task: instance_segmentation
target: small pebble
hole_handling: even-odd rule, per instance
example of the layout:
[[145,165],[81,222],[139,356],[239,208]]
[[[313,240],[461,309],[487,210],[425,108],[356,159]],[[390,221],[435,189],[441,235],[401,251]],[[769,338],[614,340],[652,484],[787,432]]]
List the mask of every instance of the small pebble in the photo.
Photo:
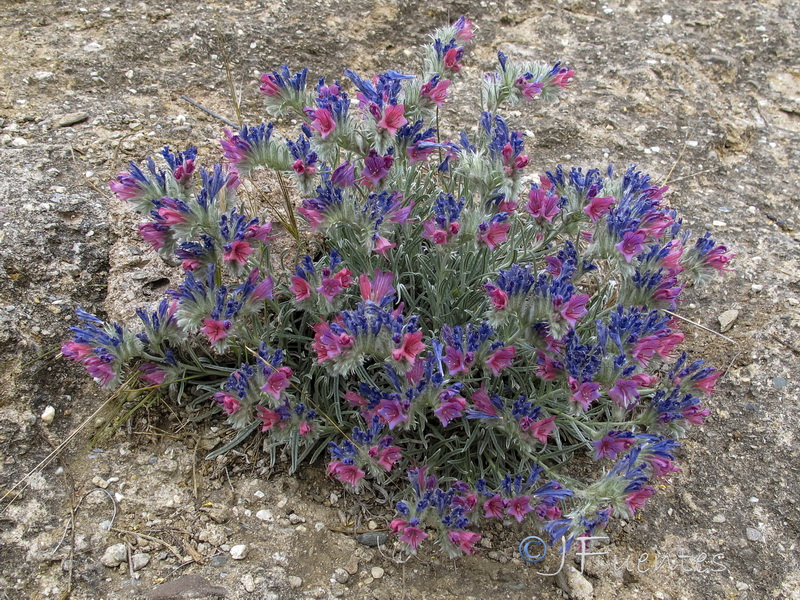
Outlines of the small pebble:
[[662,22],[666,24],[666,25],[670,25],[673,21],[673,17],[672,16],[668,14],[664,14],[662,17]]
[[266,522],[274,522],[273,512],[267,509],[263,509],[256,512],[256,517],[260,520]]
[[360,544],[371,547],[376,547],[385,544],[387,539],[387,534],[384,532],[368,532],[360,534],[356,537],[356,541]]
[[255,589],[255,583],[253,575],[248,573],[243,576],[240,580],[244,588],[248,593],[252,593]]
[[100,488],[105,489],[109,486],[109,482],[102,478],[98,476],[96,476],[92,479],[92,483],[96,486]]
[[339,568],[335,570],[333,577],[338,583],[345,584],[349,581],[350,577],[349,573],[343,568]]
[[370,573],[373,579],[379,579],[383,577],[385,572],[383,568],[379,566],[374,566],[376,567],[372,567]]
[[259,491],[254,492],[254,496],[259,499],[263,499],[266,495],[263,491],[257,490]]
[[15,137],[11,142],[11,146],[19,148],[28,146],[29,145],[28,141],[21,137]]
[[787,379],[784,378],[779,376],[772,379],[772,383],[775,388],[777,389],[781,389],[785,387],[788,383]]
[[241,560],[245,559],[247,555],[248,549],[247,545],[243,544],[238,544],[231,547],[230,552],[231,558],[235,560]]
[[290,587],[295,588],[295,589],[300,587],[303,585],[303,581],[301,577],[295,576],[290,576],[289,575],[288,580]]
[[718,514],[719,515],[714,515],[711,520],[715,523],[723,523],[726,521],[726,517],[724,515]]
[[735,309],[731,309],[722,313],[718,316],[718,320],[720,324],[720,331],[724,333],[730,330],[739,315],[739,311]]
[[108,547],[105,551],[101,559],[101,563],[105,566],[111,568],[117,567],[122,563],[127,560],[127,546],[123,543],[119,543]]
[[764,542],[765,538],[763,533],[757,529],[749,527],[746,530],[746,535],[748,540],[754,542]]
[[763,285],[759,284],[755,284],[751,285],[751,290],[755,292],[759,292],[763,290]]
[[370,530],[374,530],[378,528],[378,525],[376,521],[372,520],[371,519],[368,523],[368,527]]
[[49,424],[53,422],[55,415],[55,407],[48,405],[45,409],[41,415],[41,419],[45,424]]
[[148,565],[151,557],[149,553],[138,553],[133,555],[132,560],[132,566],[134,571],[138,571]]

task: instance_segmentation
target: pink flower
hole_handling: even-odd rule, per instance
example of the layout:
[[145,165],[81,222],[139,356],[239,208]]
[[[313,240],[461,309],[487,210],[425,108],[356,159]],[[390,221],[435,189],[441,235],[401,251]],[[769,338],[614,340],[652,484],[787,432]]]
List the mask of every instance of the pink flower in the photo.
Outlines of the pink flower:
[[548,195],[544,189],[536,188],[532,188],[529,193],[529,200],[526,204],[526,208],[531,215],[541,222],[545,219],[548,223],[552,223],[553,218],[561,211],[558,205],[559,199],[556,195]]
[[619,379],[616,383],[608,392],[610,398],[619,406],[627,410],[633,407],[638,401],[640,396],[638,390],[638,386],[636,381],[631,379]]
[[654,494],[654,487],[646,486],[639,490],[629,493],[625,499],[626,504],[632,515],[636,510],[641,508],[645,505],[647,500]]
[[484,503],[483,506],[486,518],[503,518],[505,511],[507,501],[499,494],[496,494]]
[[647,235],[645,231],[640,229],[634,232],[629,231],[624,233],[621,241],[614,246],[623,254],[626,262],[630,263],[633,258],[644,250],[644,245]]
[[261,84],[259,88],[261,93],[268,97],[275,97],[281,95],[282,89],[278,84],[276,79],[273,74],[266,73],[261,76]]
[[354,338],[344,332],[337,334],[333,332],[329,324],[325,321],[321,321],[312,327],[315,332],[314,342],[312,342],[312,348],[317,356],[318,363],[322,363],[328,360],[334,359],[353,346],[354,342]]
[[392,533],[396,534],[404,530],[408,526],[408,522],[402,519],[394,519],[389,523],[389,528]]
[[661,341],[658,336],[652,335],[641,338],[634,346],[631,351],[632,358],[643,368],[645,367],[657,352],[661,345]]
[[452,390],[444,390],[439,396],[441,403],[438,408],[434,410],[434,414],[438,417],[444,428],[454,419],[462,415],[463,411],[466,407],[466,401],[463,397],[459,396]]
[[565,68],[562,68],[555,76],[552,81],[562,89],[567,87],[570,83],[575,74],[574,70]]
[[271,276],[267,275],[254,289],[250,296],[251,301],[260,301],[266,299],[273,299],[273,293],[274,283]]
[[428,144],[435,143],[435,140],[431,139],[427,139],[423,140],[420,140],[405,149],[409,159],[409,164],[413,164],[425,161],[431,155],[435,153],[437,149],[435,145],[423,145],[423,143]]
[[634,443],[634,435],[628,432],[616,431],[609,431],[599,440],[593,442],[596,451],[595,460],[603,458],[608,458],[612,459],[616,458],[617,454],[627,451]]
[[374,241],[373,251],[379,253],[383,258],[387,258],[386,252],[392,248],[396,247],[397,244],[389,242],[389,240],[381,236],[377,236]]
[[489,250],[493,250],[501,243],[507,240],[507,234],[510,228],[510,223],[504,222],[492,222],[488,224],[483,223],[479,226],[478,235],[479,240],[488,246]]
[[364,273],[359,276],[359,287],[362,300],[366,301],[370,301],[376,304],[381,304],[385,297],[395,294],[395,290],[392,284],[394,275],[391,271],[385,273],[376,268],[374,280],[370,281]]
[[329,109],[319,108],[312,111],[314,120],[311,123],[311,128],[319,132],[322,139],[326,138],[336,129],[336,123]]
[[389,430],[393,429],[402,422],[407,421],[408,420],[408,416],[405,412],[403,405],[397,400],[391,400],[384,398],[379,403],[376,411],[382,422],[389,426]]
[[732,253],[727,253],[727,247],[723,245],[719,245],[707,253],[702,259],[704,264],[721,272],[724,271],[729,271],[733,269],[727,267],[727,263],[733,259],[736,255]]
[[527,101],[533,100],[533,98],[541,93],[543,87],[543,83],[536,81],[530,81],[524,77],[520,77],[515,81],[514,85],[523,95]]
[[352,391],[347,391],[344,397],[350,407],[366,407],[368,404],[367,400],[358,394]]
[[249,225],[245,231],[245,237],[248,239],[253,239],[262,242],[263,244],[267,244],[271,241],[272,223],[268,222],[262,225],[257,224]]
[[497,417],[497,409],[490,399],[483,385],[472,395],[471,400],[474,405],[476,410],[490,417]]
[[555,430],[555,424],[556,416],[554,415],[530,424],[526,429],[528,433],[546,446],[549,435]]
[[685,336],[682,332],[674,331],[667,335],[658,337],[660,344],[657,350],[657,352],[662,359],[667,359],[674,351],[684,340]]
[[290,386],[290,380],[293,373],[290,367],[280,367],[268,376],[265,385],[261,387],[262,391],[271,395],[278,401],[280,398],[281,392]]
[[360,480],[365,476],[365,472],[357,467],[356,465],[349,465],[339,461],[332,461],[328,467],[328,473],[331,474],[342,483],[347,483],[355,487],[359,484]]
[[240,408],[240,403],[237,398],[225,393],[218,393],[214,395],[215,400],[220,404],[224,413],[230,416],[237,412]]
[[699,379],[693,381],[694,388],[701,390],[710,396],[712,394],[717,381],[722,374],[722,371],[715,371]]
[[108,386],[116,377],[116,374],[113,370],[113,366],[97,356],[90,356],[83,361],[83,364],[90,376],[98,381],[102,387]]
[[397,130],[408,123],[407,119],[404,116],[404,105],[393,105],[389,104],[384,107],[383,116],[377,124],[378,128],[388,131],[389,134],[393,136],[396,134]]
[[616,199],[612,196],[606,196],[604,197],[595,197],[585,206],[583,210],[589,217],[594,224],[603,216],[609,212]]
[[491,283],[487,283],[484,287],[495,310],[501,310],[506,307],[508,300],[508,295],[501,289]]
[[434,220],[430,219],[423,223],[423,232],[422,237],[430,240],[436,244],[441,245],[447,244],[448,236],[447,232],[438,228]]
[[416,550],[421,542],[430,536],[423,531],[419,527],[409,525],[404,528],[403,533],[400,537],[399,540],[409,545],[414,550]]
[[409,365],[414,366],[417,355],[427,347],[421,342],[423,334],[421,330],[412,333],[404,333],[400,347],[392,350],[392,356],[395,361],[406,361]]
[[141,373],[139,378],[153,386],[161,385],[165,381],[167,374],[164,370],[154,363],[145,363],[140,366],[139,369]]
[[257,418],[262,421],[261,431],[266,432],[270,430],[282,420],[282,416],[277,412],[260,405],[256,405]]
[[179,224],[186,221],[186,213],[171,207],[160,207],[157,212],[160,224],[171,225]]
[[582,407],[583,410],[587,410],[592,402],[601,396],[600,388],[600,384],[595,382],[587,382],[580,384],[573,378],[569,376],[568,380],[572,393],[570,401]]
[[470,556],[475,550],[474,545],[482,538],[481,534],[467,531],[449,531],[448,536],[449,540],[453,545],[457,545],[461,551]]
[[454,73],[460,72],[461,67],[458,63],[463,56],[463,48],[457,47],[448,49],[443,58],[444,67]]
[[656,477],[664,477],[674,472],[679,472],[682,470],[675,466],[672,461],[666,458],[658,456],[652,456],[647,459],[651,466],[653,473]]
[[299,302],[310,298],[311,292],[311,288],[308,282],[303,278],[296,275],[291,277],[291,284],[288,290],[295,295],[295,301]]
[[170,230],[169,226],[159,223],[146,222],[139,225],[138,228],[140,234],[144,241],[150,244],[155,251],[161,248],[165,245],[167,234]]
[[298,427],[298,431],[299,435],[304,436],[308,435],[313,429],[313,425],[306,421],[302,421]]
[[502,370],[510,366],[516,353],[516,348],[513,346],[506,346],[498,349],[488,358],[486,363],[496,377]]
[[420,91],[421,97],[427,98],[437,106],[441,107],[448,95],[448,89],[451,82],[448,78],[444,80],[430,81],[422,85]]
[[388,472],[390,472],[395,464],[402,459],[401,449],[397,446],[390,446],[381,450],[377,462],[377,464]]
[[120,200],[128,201],[138,196],[141,191],[140,186],[142,182],[131,174],[127,173],[119,173],[115,179],[109,182],[109,186],[113,193],[117,195]]
[[468,366],[465,362],[463,353],[454,347],[450,346],[446,346],[445,357],[442,361],[447,365],[450,375],[462,372],[466,374],[469,370]]
[[464,42],[468,41],[474,37],[473,23],[469,20],[462,16],[453,24],[453,27],[456,31],[456,41],[460,42]]
[[323,212],[315,209],[304,207],[298,207],[297,210],[307,221],[314,232],[325,222],[325,216]]
[[562,317],[571,327],[575,327],[577,321],[588,313],[586,306],[589,300],[589,294],[572,295],[567,302],[563,303],[554,301],[554,306],[559,312]]
[[210,318],[206,318],[202,321],[204,326],[199,330],[206,335],[212,344],[216,344],[228,336],[228,332],[232,325],[231,321],[221,321]]
[[372,148],[369,155],[364,160],[364,167],[361,173],[361,181],[364,186],[377,188],[388,174],[395,159],[389,154],[381,156]]
[[526,515],[534,509],[530,504],[530,498],[527,496],[521,496],[507,500],[507,514],[515,517],[520,524]]
[[702,425],[704,418],[708,417],[711,412],[707,409],[700,409],[699,405],[694,405],[683,409],[682,416],[691,423],[695,425]]
[[334,275],[329,277],[323,277],[321,286],[315,290],[325,297],[329,302],[333,302],[334,298],[352,284],[353,280],[350,276],[351,272],[347,269],[343,268]]
[[561,367],[546,354],[541,351],[537,351],[537,361],[539,365],[536,371],[537,375],[546,381],[551,381],[557,379],[560,374]]
[[67,358],[74,361],[80,361],[91,355],[94,350],[90,345],[73,341],[69,341],[61,347],[61,353]]
[[247,241],[238,240],[224,246],[223,260],[227,262],[235,262],[240,265],[245,265],[249,256],[254,252],[254,250]]

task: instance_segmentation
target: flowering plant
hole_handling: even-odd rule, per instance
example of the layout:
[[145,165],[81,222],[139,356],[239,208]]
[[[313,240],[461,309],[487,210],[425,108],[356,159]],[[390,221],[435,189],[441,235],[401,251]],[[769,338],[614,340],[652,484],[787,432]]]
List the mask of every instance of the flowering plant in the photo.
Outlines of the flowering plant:
[[[344,74],[356,89],[353,100],[340,82],[307,84],[307,68],[293,74],[287,67],[262,75],[260,88],[270,114],[302,119],[299,137],[280,139],[272,123],[226,132],[221,144],[225,162],[208,169],[196,167],[196,149],[162,152],[165,168],[150,159],[113,179],[111,189],[147,219],[139,227],[142,238],[167,260],[179,259],[186,277],[153,311],[137,310],[141,328],[109,324],[83,311],[62,354],[81,363],[105,387],[138,379],[149,392],[177,386],[192,393],[191,407],[202,417],[221,414],[233,431],[230,441],[210,454],[218,456],[251,435],[263,435],[275,461],[277,447],[290,449],[291,469],[329,449],[328,474],[355,489],[368,477],[385,486],[406,476],[411,486],[401,493],[390,528],[412,551],[430,537],[453,556],[474,551],[481,520],[534,520],[555,541],[569,542],[605,526],[612,514],[630,516],[644,505],[658,481],[675,471],[676,440],[710,413],[700,406],[700,396],[711,393],[720,372],[678,350],[684,339],[672,312],[685,285],[704,283],[733,256],[706,234],[694,243],[650,177],[632,167],[623,172],[556,168],[531,178],[522,133],[511,129],[499,111],[503,105],[555,99],[571,82],[574,72],[561,65],[517,64],[500,53],[498,71],[484,77],[477,131],[442,140],[439,115],[473,34],[473,24],[463,18],[436,31],[422,52],[423,74],[414,77],[391,70],[367,80],[347,69]],[[252,186],[251,174],[262,167],[290,174],[302,199],[297,210],[311,230],[297,242],[296,268],[283,272],[270,252],[277,233],[266,216],[250,216],[239,194]]]

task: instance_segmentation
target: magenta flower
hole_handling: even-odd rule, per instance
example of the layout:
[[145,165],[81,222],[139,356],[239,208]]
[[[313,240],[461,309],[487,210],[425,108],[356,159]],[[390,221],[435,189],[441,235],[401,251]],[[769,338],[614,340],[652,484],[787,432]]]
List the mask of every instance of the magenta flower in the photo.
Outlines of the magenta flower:
[[536,371],[537,375],[546,381],[551,381],[556,379],[559,377],[561,369],[559,365],[548,356],[548,355],[541,351],[537,351],[537,359],[539,366]]
[[354,173],[354,166],[349,163],[349,161],[345,161],[335,169],[331,175],[331,182],[334,186],[343,188],[353,186],[355,182]]
[[533,437],[545,445],[547,444],[548,438],[555,429],[555,424],[556,416],[554,415],[549,417],[539,420],[522,429],[526,431]]
[[633,258],[644,250],[644,245],[647,235],[643,230],[640,229],[634,232],[629,231],[624,233],[621,241],[614,246],[623,254],[626,262],[630,263]]
[[310,124],[311,128],[319,132],[322,139],[326,138],[336,129],[336,123],[329,109],[319,108],[312,111],[313,120]]
[[312,343],[312,348],[316,355],[319,363],[334,359],[353,346],[355,338],[343,332],[338,334],[332,331],[330,326],[326,321],[321,321],[312,327],[316,334]]
[[651,466],[653,473],[656,477],[664,477],[674,472],[679,472],[682,470],[675,466],[672,461],[666,458],[658,456],[652,456],[647,459]]
[[442,361],[447,365],[450,375],[453,375],[457,373],[468,373],[469,368],[465,361],[463,353],[459,350],[451,346],[446,346],[445,357]]
[[240,409],[240,403],[237,398],[225,393],[220,392],[214,395],[215,400],[220,404],[223,411],[226,415],[232,415]]
[[414,550],[416,550],[421,542],[430,536],[418,527],[409,525],[404,528],[403,533],[400,537],[399,540],[409,545]]
[[563,89],[572,83],[572,79],[575,75],[575,71],[571,69],[562,68],[558,73],[553,79],[553,83]]
[[303,421],[299,424],[298,431],[299,435],[304,436],[308,435],[313,430],[314,426],[307,421]]
[[90,376],[98,381],[102,387],[106,387],[116,378],[116,374],[113,370],[112,365],[106,362],[98,356],[90,356],[83,361],[83,364]]
[[641,338],[634,346],[631,351],[631,357],[644,369],[646,366],[655,355],[661,346],[661,341],[658,336],[652,335]]
[[265,385],[261,387],[262,391],[273,396],[276,400],[280,399],[281,392],[290,386],[291,382],[290,381],[293,373],[291,368],[287,367],[280,367],[268,376]]
[[516,353],[516,348],[513,346],[508,346],[497,349],[485,362],[495,376],[499,375],[502,370],[510,366]]
[[273,298],[273,293],[274,283],[271,276],[267,275],[255,288],[249,298],[254,302]]
[[120,200],[127,201],[135,198],[140,194],[142,190],[140,186],[143,182],[132,175],[128,173],[119,173],[115,179],[109,182],[109,186],[113,193],[115,193]]
[[384,108],[383,116],[377,124],[378,128],[386,131],[392,136],[396,135],[397,130],[407,124],[408,122],[404,115],[405,106],[401,104],[399,105],[394,105],[388,104]]
[[385,273],[376,268],[374,279],[370,281],[364,273],[359,276],[359,287],[362,300],[366,301],[370,301],[376,304],[381,304],[384,298],[395,293],[395,289],[392,284],[394,275],[391,271]]
[[575,327],[577,321],[588,313],[586,306],[589,300],[589,294],[572,295],[567,302],[563,303],[560,301],[554,301],[553,305],[559,312],[562,317],[571,327]]
[[723,245],[719,245],[703,256],[702,260],[704,264],[718,271],[729,271],[733,269],[727,267],[727,263],[733,259],[736,255],[732,253],[727,252],[727,247]]
[[508,300],[508,296],[506,292],[491,283],[486,283],[484,287],[495,310],[501,310],[506,307]]
[[269,73],[266,73],[261,76],[261,83],[259,89],[261,93],[268,97],[273,97],[280,96],[282,92],[282,88],[278,83],[274,75]]
[[615,459],[617,455],[628,450],[634,443],[633,433],[620,431],[609,431],[599,440],[592,442],[595,447],[596,453],[594,459],[598,460],[602,458],[606,458]]
[[530,498],[527,496],[520,496],[507,500],[507,514],[515,517],[517,521],[521,523],[525,516],[530,512],[534,510],[530,503]]
[[311,227],[313,231],[316,231],[325,221],[324,213],[315,209],[304,207],[298,207],[297,210],[307,221]]
[[632,379],[619,379],[615,384],[608,392],[609,397],[619,406],[627,410],[633,407],[639,399],[638,385],[636,381]]
[[248,258],[254,251],[254,250],[247,241],[238,240],[223,246],[223,260],[229,263],[234,262],[242,266],[246,264]]
[[431,155],[435,153],[437,149],[435,145],[428,145],[435,142],[432,138],[431,140],[421,140],[406,148],[406,152],[409,159],[409,164],[414,164],[420,162],[424,162]]
[[245,231],[245,237],[248,239],[253,239],[262,242],[263,244],[267,244],[271,241],[272,223],[268,222],[262,225],[257,224],[249,225]]
[[434,243],[440,245],[446,244],[448,240],[448,233],[436,226],[436,223],[432,218],[423,222],[423,232],[422,237],[430,240]]
[[420,91],[420,96],[429,100],[440,108],[448,96],[448,89],[451,82],[449,79],[441,80],[436,79],[436,81],[432,80],[422,85]]
[[572,393],[570,401],[582,407],[583,410],[588,410],[591,403],[601,397],[600,384],[595,382],[585,382],[580,384],[575,378],[569,376],[568,381]]
[[500,494],[496,494],[484,503],[483,506],[486,518],[503,518],[507,502]]
[[260,405],[256,405],[257,418],[262,421],[261,431],[266,432],[270,430],[282,420],[282,416],[277,412]]
[[140,372],[141,372],[139,376],[141,380],[153,386],[157,386],[162,384],[165,381],[167,374],[159,365],[152,363],[144,363],[139,368]]
[[388,258],[385,253],[389,250],[397,246],[397,244],[391,242],[387,239],[381,236],[377,236],[374,241],[373,251],[378,253],[384,258]]
[[349,465],[339,461],[334,461],[329,464],[328,469],[329,474],[331,474],[342,483],[347,483],[355,487],[359,484],[360,480],[365,476],[365,472],[357,467],[356,465]]
[[199,330],[206,335],[212,344],[216,344],[227,337],[232,324],[230,321],[221,321],[210,318],[205,318],[203,321],[203,327]]
[[463,56],[463,48],[457,47],[448,49],[443,58],[444,67],[454,73],[461,71],[461,66],[459,62]]
[[399,400],[392,400],[383,398],[377,406],[376,412],[383,423],[387,425],[389,429],[393,429],[402,422],[407,421],[408,417],[403,406]]
[[654,494],[654,488],[646,485],[645,487],[630,493],[625,498],[625,502],[632,515],[636,510],[641,508],[645,505],[647,500]]
[[708,409],[701,409],[698,404],[688,407],[682,411],[682,416],[687,420],[694,425],[702,425],[705,418],[709,416],[710,412]]
[[423,351],[426,347],[422,342],[423,331],[419,330],[413,333],[404,333],[400,347],[392,350],[392,358],[396,361],[405,361],[411,366],[415,365],[416,358],[419,353]]
[[364,186],[377,188],[388,174],[394,162],[394,158],[389,154],[380,156],[373,148],[367,157],[364,158],[364,167],[361,173],[361,182]]
[[714,391],[715,386],[717,381],[722,374],[722,371],[715,371],[703,377],[693,381],[693,385],[695,389],[701,390],[710,396]]
[[497,417],[497,409],[490,399],[483,385],[472,395],[471,400],[477,411],[491,417]]
[[441,403],[438,408],[434,410],[434,414],[438,417],[444,427],[445,427],[454,419],[462,415],[463,411],[466,407],[466,400],[462,397],[457,395],[453,389],[448,389],[441,392],[439,396]]
[[531,101],[542,92],[543,87],[543,83],[536,81],[531,81],[524,76],[519,78],[515,81],[514,85],[522,94],[526,100]]
[[488,246],[489,250],[493,250],[501,243],[507,240],[507,234],[510,228],[510,223],[506,222],[494,222],[480,224],[478,232],[478,239]]
[[464,42],[468,41],[474,37],[473,23],[462,15],[453,25],[453,27],[456,31],[456,41],[460,42]]
[[332,276],[323,277],[321,286],[316,291],[326,298],[329,302],[333,302],[334,298],[341,293],[352,284],[353,280],[351,273],[348,269],[344,268]]
[[561,211],[558,205],[559,199],[557,196],[547,194],[543,188],[532,188],[529,193],[529,199],[526,205],[526,210],[539,221],[546,221],[552,224],[553,218]]
[[389,473],[395,464],[402,459],[401,447],[395,446],[390,446],[381,450],[378,456],[377,464]]
[[164,246],[166,242],[166,238],[167,234],[170,230],[169,226],[163,224],[147,222],[139,225],[138,228],[140,234],[144,241],[150,244],[154,250],[158,250]]
[[475,550],[474,545],[482,538],[481,534],[467,531],[450,531],[448,534],[449,541],[454,545],[458,546],[461,551],[470,556]]
[[295,297],[295,301],[299,302],[310,298],[311,294],[311,287],[307,281],[301,277],[296,275],[291,277],[291,283],[289,290]]
[[616,199],[612,196],[606,196],[604,197],[594,197],[583,209],[592,222],[595,223],[603,216],[609,212]]
[[67,358],[74,361],[80,361],[91,355],[94,351],[90,345],[73,341],[70,341],[61,346],[61,353]]

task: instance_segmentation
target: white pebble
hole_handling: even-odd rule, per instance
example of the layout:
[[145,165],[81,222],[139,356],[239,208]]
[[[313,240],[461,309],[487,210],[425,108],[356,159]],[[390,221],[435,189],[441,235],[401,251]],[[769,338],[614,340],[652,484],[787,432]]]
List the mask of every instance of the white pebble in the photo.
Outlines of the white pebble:
[[245,559],[247,555],[248,549],[247,545],[243,544],[239,544],[230,548],[230,554],[232,559],[236,560],[240,560]]
[[45,424],[49,424],[53,422],[55,415],[55,408],[49,404],[45,409],[41,415],[41,419]]
[[671,15],[667,14],[666,14],[662,16],[662,21],[666,24],[668,25],[672,23],[673,22],[673,18]]
[[755,292],[759,292],[763,290],[763,285],[759,284],[754,284],[751,286],[751,290]]
[[379,579],[383,577],[385,572],[383,568],[378,566],[376,566],[371,568],[371,572],[370,572],[373,579]]
[[256,517],[260,520],[266,522],[273,522],[274,520],[273,514],[270,510],[266,509],[262,509],[256,513]]
[[21,137],[15,137],[11,142],[11,146],[19,148],[28,146],[28,141]]

